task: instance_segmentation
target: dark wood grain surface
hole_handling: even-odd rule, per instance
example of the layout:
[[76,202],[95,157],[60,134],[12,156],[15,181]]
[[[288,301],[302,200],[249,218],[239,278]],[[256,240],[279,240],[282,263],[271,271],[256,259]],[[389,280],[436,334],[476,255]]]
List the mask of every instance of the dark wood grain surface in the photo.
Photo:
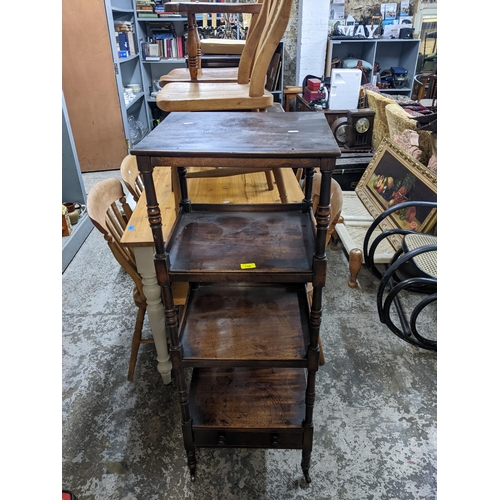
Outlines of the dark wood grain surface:
[[191,291],[181,327],[181,341],[183,348],[183,361],[186,366],[251,366],[267,364],[267,366],[306,366],[307,345],[309,341],[308,332],[308,305],[305,285],[281,285],[209,284],[199,286]]
[[[249,205],[211,205],[213,211],[196,209],[200,207],[209,209],[210,205],[193,205],[191,213],[183,213],[174,229],[166,249],[169,254],[169,271],[173,280],[203,281],[212,280],[231,280],[268,282],[271,277],[274,282],[279,281],[275,273],[290,274],[291,278],[282,277],[284,281],[294,280],[298,282],[310,281],[311,277],[315,242],[314,223],[309,213],[302,213],[299,204]],[[254,268],[241,269],[241,264],[255,264]]]
[[306,380],[304,369],[282,368],[265,368],[257,369],[235,368],[194,368],[190,391],[190,399],[189,406],[194,426],[218,429],[264,429],[268,431],[293,427],[302,429],[302,424],[305,414],[305,402]]
[[215,157],[232,155],[254,157],[282,157],[335,158],[340,156],[340,151],[323,113],[266,113],[244,112],[176,112],[168,115],[150,134],[131,150],[131,154],[151,156],[173,156],[196,157],[211,156]]

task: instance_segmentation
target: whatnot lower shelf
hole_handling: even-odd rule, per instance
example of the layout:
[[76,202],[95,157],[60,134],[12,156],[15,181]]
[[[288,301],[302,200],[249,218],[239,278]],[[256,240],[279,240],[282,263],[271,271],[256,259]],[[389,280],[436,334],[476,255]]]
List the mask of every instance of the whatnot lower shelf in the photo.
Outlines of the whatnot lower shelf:
[[183,350],[183,362],[185,366],[246,366],[307,367],[307,357],[309,309],[305,284],[300,285],[222,284],[203,284],[191,288],[180,328],[181,343]]
[[199,447],[238,447],[261,448],[283,448],[298,449],[303,446],[304,420],[305,416],[306,370],[302,368],[261,368],[257,369],[241,368],[199,368],[193,370],[189,398],[189,409],[193,421],[192,428],[195,445]]
[[315,245],[315,222],[310,210],[303,211],[302,204],[255,204],[249,205],[227,204],[212,205],[208,204],[191,204],[191,212],[180,212],[166,246],[169,262],[169,273],[171,281],[210,282],[218,281],[275,282],[287,282],[304,283],[312,281],[312,268]]

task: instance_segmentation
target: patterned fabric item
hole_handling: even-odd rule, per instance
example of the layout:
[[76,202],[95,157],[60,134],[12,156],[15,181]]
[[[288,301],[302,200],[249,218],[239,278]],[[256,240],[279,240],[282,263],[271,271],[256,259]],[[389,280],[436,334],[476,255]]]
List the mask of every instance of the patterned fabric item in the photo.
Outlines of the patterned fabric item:
[[422,152],[419,148],[419,138],[417,132],[413,130],[405,129],[401,134],[397,134],[392,137],[392,140],[405,151],[409,154],[416,159],[420,161],[421,155],[422,157]]
[[375,92],[365,87],[368,107],[369,108],[375,111],[372,139],[372,145],[374,150],[378,149],[383,138],[390,137],[389,133],[389,129],[385,112],[385,108],[388,104],[392,104],[395,102],[380,92]]
[[437,175],[437,157],[436,155],[432,155],[428,163],[427,168]]
[[397,135],[401,134],[405,130],[415,130],[419,137],[418,146],[422,153],[419,160],[423,165],[427,166],[429,160],[432,155],[437,155],[437,139],[431,132],[418,129],[416,120],[412,119],[405,110],[398,103],[393,103],[386,106],[384,109],[386,116],[389,137],[392,139]]

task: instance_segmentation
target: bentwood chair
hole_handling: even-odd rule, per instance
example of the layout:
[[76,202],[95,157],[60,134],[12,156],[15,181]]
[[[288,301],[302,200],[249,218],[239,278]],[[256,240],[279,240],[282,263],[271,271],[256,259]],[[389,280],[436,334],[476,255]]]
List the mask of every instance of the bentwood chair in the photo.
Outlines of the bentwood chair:
[[[257,22],[266,23],[269,0],[258,0],[251,3],[170,3],[169,8],[179,12],[187,14],[188,22],[188,68],[176,68],[160,78],[159,83],[161,88],[167,83],[196,81],[201,82],[230,82],[249,83],[252,64],[258,44],[257,35],[260,29]],[[204,40],[199,40],[198,29],[195,17],[197,13],[210,13],[238,13],[249,12],[252,16],[249,30],[245,40],[208,39]],[[241,54],[240,60],[237,67],[213,68],[201,68],[201,55],[204,50],[232,52]],[[260,9],[265,9],[261,18]]]
[[165,112],[186,111],[232,111],[245,110],[249,111],[264,110],[272,106],[274,101],[273,94],[265,89],[266,78],[269,65],[276,49],[286,29],[290,16],[293,0],[269,0],[269,10],[264,23],[264,15],[265,9],[260,13],[251,34],[258,41],[254,59],[250,69],[250,76],[249,81],[240,82],[211,82],[202,83],[193,81],[187,82],[173,82],[166,85],[158,92],[156,99],[158,107]]
[[430,107],[432,108],[436,107],[437,93],[437,74],[431,73],[422,73],[415,75],[414,80],[415,86],[416,100],[420,103],[423,99],[430,100],[432,104]]
[[[386,324],[390,330],[400,338],[413,345],[428,350],[437,350],[437,339],[433,330],[428,324],[423,326],[427,332],[423,333],[418,321],[423,310],[432,303],[437,303],[437,236],[430,234],[399,228],[385,230],[370,242],[371,237],[377,226],[394,212],[402,209],[437,208],[437,202],[409,201],[390,207],[374,220],[366,234],[363,247],[366,265],[375,276],[380,279],[377,294],[377,309],[381,323]],[[383,271],[373,262],[377,246],[386,238],[398,238],[401,246],[394,254],[389,264],[385,264]],[[423,295],[422,300],[414,301],[415,294]]]
[[[120,181],[114,177],[100,181],[90,191],[87,198],[87,206],[88,214],[93,224],[103,235],[116,260],[132,279],[134,283],[133,296],[135,304],[138,308],[132,340],[131,352],[129,364],[128,377],[129,382],[133,379],[140,344],[154,343],[153,338],[144,338],[142,332],[147,304],[140,275],[138,273],[133,249],[125,247],[119,243],[128,222],[132,214],[132,210],[126,201],[126,196]],[[180,308],[184,307],[188,289],[188,283],[174,283],[172,288],[174,295],[174,304]]]

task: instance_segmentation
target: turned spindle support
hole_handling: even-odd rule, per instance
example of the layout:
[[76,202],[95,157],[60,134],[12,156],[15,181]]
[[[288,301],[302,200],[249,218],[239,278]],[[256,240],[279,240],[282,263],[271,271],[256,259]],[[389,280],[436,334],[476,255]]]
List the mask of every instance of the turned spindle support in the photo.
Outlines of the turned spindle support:
[[361,268],[363,257],[362,251],[357,248],[353,248],[349,253],[349,264],[350,278],[347,285],[351,288],[355,288],[358,286],[357,281],[357,277]]

